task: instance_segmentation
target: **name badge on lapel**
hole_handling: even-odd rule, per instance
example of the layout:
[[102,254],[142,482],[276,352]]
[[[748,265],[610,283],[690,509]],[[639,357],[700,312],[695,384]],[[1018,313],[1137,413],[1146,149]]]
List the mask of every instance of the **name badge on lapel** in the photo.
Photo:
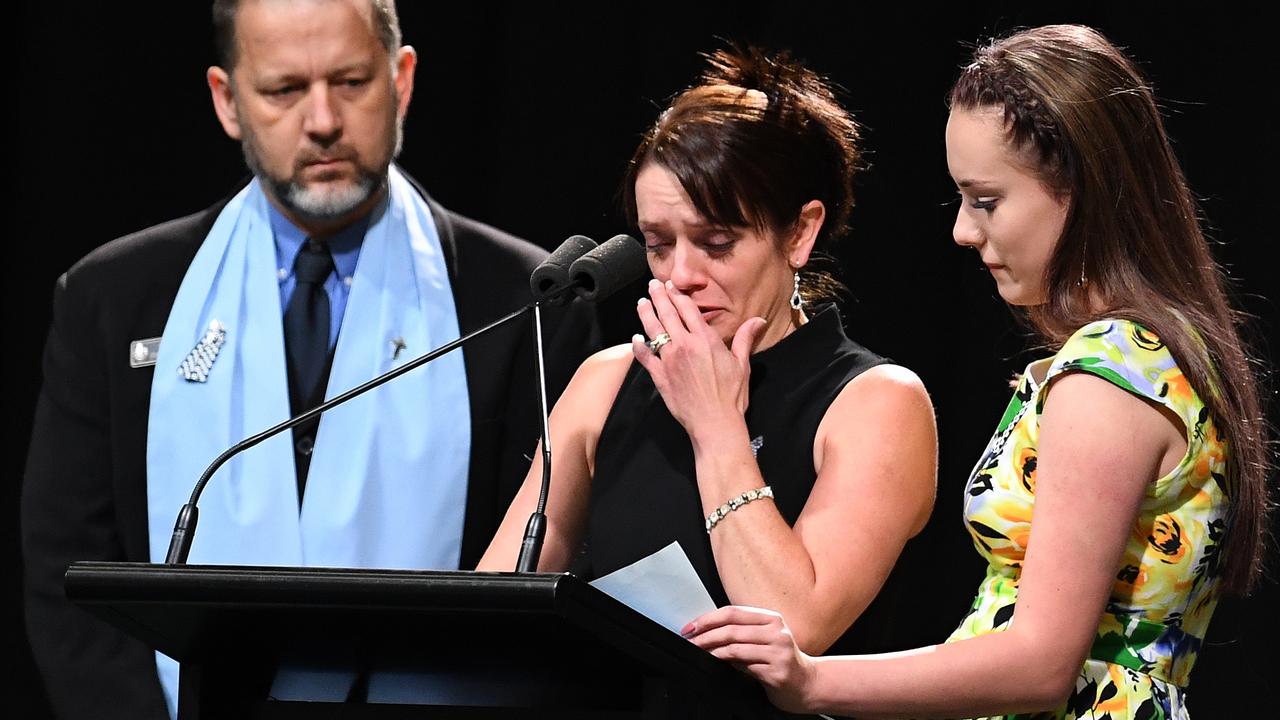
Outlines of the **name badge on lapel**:
[[130,368],[140,368],[151,367],[156,364],[161,337],[143,339],[130,341],[129,356]]
[[183,360],[178,370],[186,381],[205,383],[225,341],[226,335],[226,329],[219,320],[212,320],[206,333],[189,354]]

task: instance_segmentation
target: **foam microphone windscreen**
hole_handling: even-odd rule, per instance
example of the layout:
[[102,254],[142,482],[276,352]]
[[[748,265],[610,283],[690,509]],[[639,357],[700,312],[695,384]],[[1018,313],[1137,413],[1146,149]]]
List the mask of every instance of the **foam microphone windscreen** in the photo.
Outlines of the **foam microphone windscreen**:
[[569,270],[572,263],[597,246],[594,241],[584,235],[573,235],[567,239],[534,270],[530,277],[530,288],[535,300],[541,300],[567,287],[569,283]]
[[643,275],[647,269],[646,254],[640,243],[629,235],[619,234],[574,261],[569,270],[569,280],[579,295],[587,301],[598,302]]

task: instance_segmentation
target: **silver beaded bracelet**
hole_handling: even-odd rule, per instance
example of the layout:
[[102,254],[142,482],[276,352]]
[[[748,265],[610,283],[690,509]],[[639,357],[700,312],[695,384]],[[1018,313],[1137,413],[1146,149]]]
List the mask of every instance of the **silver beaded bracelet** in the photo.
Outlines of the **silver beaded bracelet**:
[[773,498],[773,492],[771,486],[766,486],[749,490],[733,498],[713,511],[706,519],[705,524],[706,531],[709,535],[714,527],[731,512],[755,500],[763,498]]

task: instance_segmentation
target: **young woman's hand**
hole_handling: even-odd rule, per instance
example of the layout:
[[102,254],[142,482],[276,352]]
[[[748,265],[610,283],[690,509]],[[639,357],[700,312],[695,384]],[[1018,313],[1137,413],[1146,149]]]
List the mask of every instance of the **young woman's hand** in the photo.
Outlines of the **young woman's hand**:
[[790,630],[779,613],[768,610],[739,606],[726,606],[701,616],[682,628],[682,635],[699,647],[749,673],[764,685],[771,702],[782,710],[790,712],[806,712],[811,705],[810,698],[815,683],[816,667],[813,659],[798,648]]

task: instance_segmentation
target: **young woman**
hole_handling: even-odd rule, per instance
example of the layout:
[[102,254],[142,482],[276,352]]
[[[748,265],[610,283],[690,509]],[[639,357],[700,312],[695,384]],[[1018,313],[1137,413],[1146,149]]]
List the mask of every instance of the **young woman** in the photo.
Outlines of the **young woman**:
[[793,643],[783,613],[724,607],[691,623],[684,631],[695,643],[759,676],[781,708],[867,716],[972,716],[1035,713],[1037,718],[1186,718],[1184,688],[1220,592],[1248,590],[1260,568],[1265,507],[1265,441],[1256,385],[1179,165],[1170,148],[1153,96],[1132,62],[1097,32],[1080,26],[1050,26],[1022,32],[981,49],[954,86],[946,135],[948,166],[961,195],[954,240],[977,251],[1007,303],[1023,309],[1034,328],[1059,349],[1053,357],[1029,365],[968,484],[964,511],[975,545],[989,564],[971,611],[945,644],[893,655],[811,658]]
[[[793,620],[796,641],[808,652],[866,646],[875,639],[851,638],[847,631],[879,591],[907,540],[925,524],[932,506],[936,468],[936,435],[931,404],[917,376],[847,339],[836,309],[815,303],[831,280],[809,270],[810,253],[843,233],[851,205],[851,178],[857,163],[856,125],[818,76],[786,59],[753,52],[715,53],[700,83],[677,96],[640,143],[624,186],[628,213],[643,234],[654,279],[636,308],[648,337],[602,352],[583,363],[551,415],[556,455],[547,512],[549,526],[539,569],[565,570],[585,543],[588,576],[604,575],[679,541],[715,601],[782,607]],[[540,463],[536,461],[479,568],[510,571],[539,491]]]

